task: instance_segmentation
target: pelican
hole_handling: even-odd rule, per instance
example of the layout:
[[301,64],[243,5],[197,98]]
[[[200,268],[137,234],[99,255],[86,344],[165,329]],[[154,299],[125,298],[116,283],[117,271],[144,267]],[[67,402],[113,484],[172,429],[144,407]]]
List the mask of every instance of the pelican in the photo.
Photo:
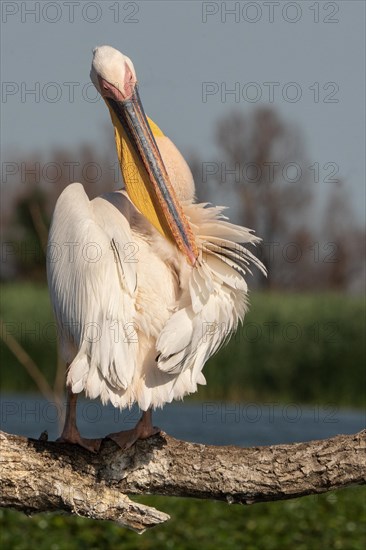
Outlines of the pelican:
[[161,431],[152,425],[152,410],[197,390],[206,381],[202,371],[204,364],[227,340],[243,319],[248,307],[246,276],[252,264],[264,272],[263,264],[243,245],[258,243],[260,239],[249,229],[230,223],[223,213],[224,208],[195,202],[195,187],[190,169],[175,145],[145,113],[140,99],[135,70],[131,59],[106,44],[93,50],[91,79],[107,105],[113,123],[116,147],[125,188],[99,196],[90,202],[81,183],[71,183],[59,196],[54,212],[49,235],[47,270],[50,295],[58,327],[61,354],[67,366],[68,396],[65,425],[59,441],[76,443],[96,453],[102,440],[82,438],[76,424],[77,397],[83,391],[88,398],[100,398],[103,404],[110,402],[120,409],[137,404],[143,415],[133,430],[108,434],[122,449],[130,448],[138,439],[145,439]]

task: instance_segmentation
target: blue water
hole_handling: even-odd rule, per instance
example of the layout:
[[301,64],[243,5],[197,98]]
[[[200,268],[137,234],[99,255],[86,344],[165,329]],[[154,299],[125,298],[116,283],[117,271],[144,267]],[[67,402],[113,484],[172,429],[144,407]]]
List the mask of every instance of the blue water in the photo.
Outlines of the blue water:
[[[330,437],[339,434],[353,434],[366,427],[366,412],[341,409],[332,404],[306,406],[295,403],[231,403],[207,401],[202,403],[192,402],[167,404],[162,410],[154,411],[153,423],[176,438],[199,443],[222,445],[252,446],[305,441]],[[49,439],[54,440],[59,436],[64,403],[61,407],[38,396],[4,394],[1,399],[0,429],[7,432],[37,438],[44,430],[48,431]],[[112,432],[133,427],[141,414],[136,408],[120,411],[111,406],[103,407],[99,401],[91,401],[80,399],[78,406],[78,425],[83,437],[100,437]]]

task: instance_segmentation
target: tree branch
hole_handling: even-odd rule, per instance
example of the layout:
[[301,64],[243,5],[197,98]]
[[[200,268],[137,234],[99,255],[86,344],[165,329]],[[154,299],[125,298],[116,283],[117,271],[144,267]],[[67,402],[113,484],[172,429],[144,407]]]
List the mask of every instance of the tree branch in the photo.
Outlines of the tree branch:
[[2,491],[0,506],[16,508],[29,514],[44,511],[62,511],[91,518],[112,520],[139,532],[170,519],[168,515],[130,500],[128,494],[153,494],[223,500],[232,503],[252,504],[258,502],[285,499],[324,492],[355,484],[366,484],[366,430],[354,435],[340,435],[330,439],[294,444],[247,448],[202,445],[177,440],[164,433],[139,443],[124,453],[111,441],[105,441],[98,455],[94,455],[76,446],[21,437],[0,432],[1,450],[1,475]]

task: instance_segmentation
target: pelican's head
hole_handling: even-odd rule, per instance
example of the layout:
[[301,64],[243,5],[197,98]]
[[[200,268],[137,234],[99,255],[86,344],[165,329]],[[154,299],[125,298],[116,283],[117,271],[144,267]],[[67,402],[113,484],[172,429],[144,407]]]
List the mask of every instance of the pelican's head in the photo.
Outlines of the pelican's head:
[[92,65],[90,76],[92,81],[99,92],[105,99],[109,98],[121,101],[131,98],[137,81],[135,70],[132,61],[126,56],[117,50],[109,46],[105,45],[94,49]]
[[108,106],[114,126],[117,151],[126,189],[132,201],[138,209],[158,230],[164,236],[174,242],[185,255],[190,263],[194,266],[198,253],[194,237],[189,223],[178,200],[161,157],[155,138],[164,135],[155,123],[146,117],[139,95],[135,70],[133,64],[129,58],[110,46],[102,46],[94,49],[91,73],[91,79]]

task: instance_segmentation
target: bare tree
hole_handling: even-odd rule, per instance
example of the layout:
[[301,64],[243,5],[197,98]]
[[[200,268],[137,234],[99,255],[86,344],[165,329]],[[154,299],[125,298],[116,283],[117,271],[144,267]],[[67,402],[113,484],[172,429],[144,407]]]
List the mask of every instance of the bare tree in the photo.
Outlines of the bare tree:
[[334,184],[329,195],[329,199],[325,210],[324,221],[322,228],[322,232],[328,245],[331,250],[326,263],[324,267],[327,284],[331,289],[338,290],[344,289],[350,282],[361,278],[364,273],[364,267],[365,239],[364,232],[355,223],[353,213],[349,204],[349,193],[343,181],[340,181],[336,184]]

